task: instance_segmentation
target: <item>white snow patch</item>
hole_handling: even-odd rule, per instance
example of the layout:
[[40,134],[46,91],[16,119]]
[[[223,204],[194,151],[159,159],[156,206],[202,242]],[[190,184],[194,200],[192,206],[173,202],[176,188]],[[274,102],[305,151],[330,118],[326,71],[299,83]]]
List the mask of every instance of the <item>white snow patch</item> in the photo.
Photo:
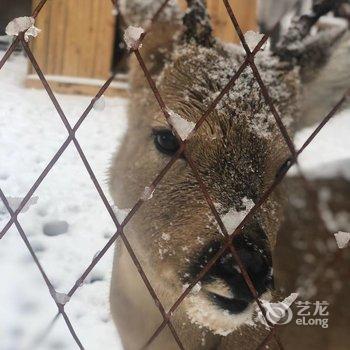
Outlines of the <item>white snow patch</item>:
[[94,110],[99,111],[103,111],[105,109],[106,105],[106,101],[104,96],[102,95],[101,97],[94,102],[93,106]]
[[120,209],[115,205],[112,206],[112,207],[115,214],[119,223],[122,223],[125,219],[129,213],[131,209]]
[[191,293],[195,294],[199,293],[202,287],[201,284],[201,282],[199,282],[192,288]]
[[345,232],[339,231],[339,232],[334,234],[336,241],[337,244],[340,249],[342,249],[346,247],[349,243],[350,239],[350,234],[349,232]]
[[[207,296],[201,291],[195,295],[191,294],[185,301],[186,305],[186,312],[191,322],[201,327],[206,327],[214,333],[225,337],[243,325],[256,326],[253,320],[254,311],[255,307],[253,303],[248,306],[243,312],[233,315],[228,312],[219,308],[214,304],[208,300]],[[267,298],[270,293],[266,293],[266,298]]]
[[70,298],[70,296],[64,293],[56,292],[58,291],[53,291],[52,294],[53,297],[58,304],[63,305],[64,305],[69,302]]
[[[255,32],[256,31],[248,30],[244,35],[246,42],[251,51],[253,51],[258,44],[264,36],[263,34]],[[264,45],[261,49],[262,50],[264,49]],[[267,43],[263,44],[266,45],[266,44]]]
[[36,20],[32,17],[23,16],[25,17],[19,17],[14,19],[10,22],[8,24],[6,27],[5,31],[7,35],[14,36],[18,36],[20,32],[25,32],[24,35],[25,41],[28,42],[30,36],[35,37],[36,37],[41,30],[37,28],[34,25]]
[[[11,197],[7,197],[7,202],[8,200],[9,205],[13,211],[16,211],[19,206],[23,200],[25,198],[23,197],[13,197],[9,196]],[[21,213],[25,213],[31,206],[37,204],[39,198],[38,196],[34,196],[30,198],[23,208],[22,207]]]
[[136,50],[142,47],[142,44],[140,40],[142,34],[146,31],[141,27],[130,26],[125,30],[124,37],[125,43],[126,43],[129,50]]
[[152,199],[155,189],[147,186],[148,187],[145,187],[144,191],[141,197],[142,200],[145,201]]
[[225,227],[228,232],[228,234],[232,234],[234,231],[239,225],[254,206],[254,202],[246,197],[245,196],[242,200],[243,206],[246,208],[241,211],[237,211],[236,209],[230,209],[228,213],[227,213],[221,217],[223,223]]
[[168,111],[170,118],[171,125],[173,126],[183,141],[187,139],[189,135],[195,127],[195,123],[191,122],[188,121],[173,111],[169,109]]
[[[336,176],[341,176],[350,181],[350,138],[348,137],[350,130],[350,109],[342,111],[333,117],[304,151],[299,158],[299,163],[303,171],[308,177],[313,179],[324,178],[333,178]],[[298,132],[294,140],[297,148],[300,148],[318,125],[316,125],[304,129]],[[297,176],[298,172],[297,167],[293,166],[288,173],[288,176]]]
[[170,240],[170,234],[166,233],[162,233],[162,236],[161,236],[163,240],[168,241]]
[[333,212],[329,204],[330,200],[331,200],[332,194],[329,188],[324,187],[318,190],[319,200],[318,204],[319,206],[320,212],[325,223],[329,231],[334,232],[342,230],[350,226],[350,214],[345,210],[337,212]]

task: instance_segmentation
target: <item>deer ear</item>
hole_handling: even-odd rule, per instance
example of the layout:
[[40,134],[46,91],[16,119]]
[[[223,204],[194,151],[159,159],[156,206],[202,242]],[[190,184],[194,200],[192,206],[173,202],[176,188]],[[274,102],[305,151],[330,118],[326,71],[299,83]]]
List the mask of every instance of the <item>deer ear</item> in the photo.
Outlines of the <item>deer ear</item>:
[[302,102],[302,113],[305,117],[303,126],[307,126],[321,121],[340,100],[350,87],[350,31],[334,30],[319,34],[318,40],[308,43],[302,56],[300,64],[303,87]]
[[[305,23],[302,18],[295,21],[294,26],[278,45],[276,53],[282,61],[289,61],[291,64],[299,66],[303,92],[302,93],[302,104],[301,109],[303,117],[299,126],[301,128],[319,122],[325,117],[341,98],[350,86],[350,33],[347,22],[343,20],[332,19],[331,23],[328,19],[320,19],[315,33],[304,35]],[[298,39],[295,38],[299,35]]]

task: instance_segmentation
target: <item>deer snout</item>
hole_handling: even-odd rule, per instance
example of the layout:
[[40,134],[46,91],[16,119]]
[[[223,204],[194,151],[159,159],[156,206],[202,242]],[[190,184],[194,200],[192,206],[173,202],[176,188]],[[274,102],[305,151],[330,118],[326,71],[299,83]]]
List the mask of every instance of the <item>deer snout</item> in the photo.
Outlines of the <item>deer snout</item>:
[[[227,311],[232,314],[237,314],[243,312],[254,299],[254,297],[245,280],[238,263],[229,249],[216,263],[207,274],[202,281],[202,290],[206,295],[209,301],[219,308]],[[263,294],[273,287],[273,281],[271,255],[264,240],[256,241],[245,234],[234,239],[233,242],[235,249],[259,296]],[[202,264],[209,260],[220,248],[222,243],[216,242],[212,242],[202,254],[199,260]]]

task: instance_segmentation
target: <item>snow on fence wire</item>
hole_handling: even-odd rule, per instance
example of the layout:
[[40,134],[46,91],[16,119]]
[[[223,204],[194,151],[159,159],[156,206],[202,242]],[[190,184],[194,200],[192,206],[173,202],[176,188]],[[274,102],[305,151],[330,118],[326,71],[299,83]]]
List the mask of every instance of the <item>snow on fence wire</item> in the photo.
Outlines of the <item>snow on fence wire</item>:
[[[135,204],[123,222],[119,222],[100,185],[75,135],[77,131],[88,115],[96,102],[108,88],[114,78],[114,74],[107,80],[87,107],[75,125],[71,127],[63,111],[25,39],[25,33],[21,31],[0,61],[0,70],[20,42],[69,134],[69,135],[32,186],[15,211],[11,209],[8,199],[0,188],[0,197],[10,214],[10,219],[0,233],[0,240],[4,236],[11,226],[15,225],[19,233],[41,274],[58,309],[58,313],[52,321],[51,326],[61,314],[73,338],[80,349],[84,348],[71,323],[65,311],[65,305],[73,296],[88,275],[117,239],[121,238],[144,283],[163,317],[163,321],[142,348],[148,348],[167,325],[180,349],[185,349],[171,321],[172,315],[197,283],[202,279],[220,257],[229,249],[242,271],[244,279],[247,284],[267,323],[271,326],[270,331],[257,348],[264,348],[270,341],[274,337],[280,349],[284,349],[277,335],[278,324],[271,325],[266,318],[266,312],[259,299],[258,294],[233,244],[233,238],[241,233],[244,226],[266,201],[274,190],[282,181],[291,167],[298,164],[298,157],[313,140],[330,119],[334,116],[346,99],[348,94],[344,95],[314,131],[301,148],[297,151],[286,129],[255,64],[254,57],[267,41],[273,30],[263,36],[254,49],[250,49],[228,0],[222,0],[234,27],[246,52],[246,57],[238,70],[195,125],[188,137],[183,141],[179,136],[180,148],[149,186],[149,190],[153,191],[178,158],[183,156],[192,170],[195,177],[215,218],[225,237],[225,241],[219,251],[206,265],[168,311],[165,310],[134,252],[124,232],[124,228],[142,205],[144,201],[141,197]],[[229,91],[240,75],[249,66],[261,90],[266,103],[269,107],[291,153],[290,159],[282,166],[273,183],[265,192],[234,231],[228,232],[219,215],[195,164],[186,148],[188,141],[196,132],[215,109],[220,101]],[[91,179],[116,227],[116,231],[107,243],[94,258],[72,287],[67,294],[58,293],[53,286],[36,255],[23,229],[18,220],[18,216],[30,200],[41,183],[54,166],[72,141]],[[162,112],[171,126],[172,118],[136,44],[131,51],[136,57],[152,90]],[[318,209],[317,194],[299,168],[306,190],[312,197],[315,208],[324,230],[329,232]],[[165,0],[154,15],[149,26],[138,40],[142,41],[170,0]],[[41,0],[33,12],[32,17],[36,18],[47,1]],[[111,1],[118,7],[117,0]]]

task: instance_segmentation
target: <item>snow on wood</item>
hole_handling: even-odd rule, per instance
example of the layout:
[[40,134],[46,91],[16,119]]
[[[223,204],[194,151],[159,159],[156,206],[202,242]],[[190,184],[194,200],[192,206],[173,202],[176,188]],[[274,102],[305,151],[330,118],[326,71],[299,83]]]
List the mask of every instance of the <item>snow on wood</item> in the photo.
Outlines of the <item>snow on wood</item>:
[[[104,80],[92,78],[77,77],[71,76],[63,76],[46,74],[48,75],[44,75],[49,82],[54,82],[58,83],[69,84],[88,85],[95,86],[100,88],[105,82]],[[110,87],[118,89],[129,89],[129,84],[126,82],[124,82],[126,76],[122,74],[118,74],[115,76],[118,81],[113,81],[110,85]],[[36,74],[29,74],[27,79],[34,80],[40,80]]]
[[186,140],[194,128],[195,127],[195,123],[187,121],[187,120],[183,118],[172,110],[168,110],[169,115],[170,117],[170,121],[172,125],[175,129],[178,134],[181,138],[182,140]]
[[7,35],[13,36],[17,36],[22,32],[24,32],[24,37],[26,42],[28,42],[30,36],[35,37],[36,37],[41,30],[37,28],[34,25],[36,20],[32,17],[23,16],[25,17],[19,17],[14,19],[10,22],[8,24],[6,27],[5,31]]
[[136,50],[142,47],[141,40],[140,42],[141,35],[145,32],[143,28],[141,27],[129,26],[125,31],[124,35],[124,39],[126,43],[129,50]]
[[348,232],[344,232],[340,231],[334,234],[336,240],[337,246],[338,244],[339,249],[343,249],[344,248],[349,244],[350,238],[350,233]]

